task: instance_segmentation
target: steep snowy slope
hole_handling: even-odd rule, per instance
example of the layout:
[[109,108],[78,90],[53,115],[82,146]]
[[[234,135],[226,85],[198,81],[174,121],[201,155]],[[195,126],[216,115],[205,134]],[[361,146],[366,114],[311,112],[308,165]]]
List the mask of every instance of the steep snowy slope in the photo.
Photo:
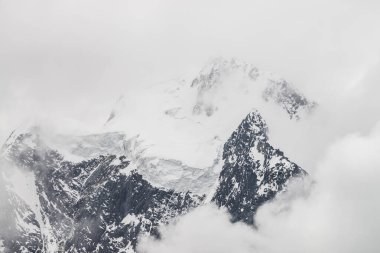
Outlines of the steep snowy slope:
[[306,172],[284,155],[282,151],[269,144],[268,129],[272,127],[264,119],[274,120],[280,124],[296,124],[310,113],[316,105],[299,93],[287,82],[269,73],[259,71],[251,65],[234,60],[216,59],[202,69],[200,73],[190,78],[170,81],[121,97],[105,122],[103,132],[81,136],[55,135],[35,127],[13,132],[1,149],[2,164],[21,175],[0,174],[7,183],[2,197],[7,219],[2,219],[2,225],[9,227],[10,233],[0,232],[0,246],[7,252],[130,252],[134,252],[140,235],[149,235],[159,238],[159,226],[171,222],[200,205],[212,202],[227,209],[235,222],[254,223],[254,215],[258,207],[285,189],[290,180],[305,176]]
[[261,71],[249,64],[240,62],[234,59],[227,60],[218,58],[210,62],[197,74],[156,84],[149,88],[129,92],[119,99],[106,121],[104,128],[106,132],[123,130],[130,135],[135,135],[139,134],[149,147],[149,155],[169,159],[179,160],[192,167],[205,168],[211,166],[221,147],[238,124],[253,108],[257,109],[270,124],[274,121],[281,125],[306,117],[316,107],[316,103],[309,100],[293,88],[290,83],[270,73]]
[[[35,185],[39,201],[39,211],[43,218],[38,223],[32,210],[26,209],[27,217],[21,216],[23,220],[17,219],[11,228],[15,229],[26,223],[28,227],[32,227],[37,239],[33,239],[29,230],[22,229],[18,237],[8,238],[6,233],[0,236],[9,252],[21,252],[20,247],[12,243],[13,239],[25,247],[29,245],[47,252],[92,252],[97,249],[101,252],[130,252],[136,245],[139,233],[145,233],[158,236],[158,226],[167,222],[172,218],[187,212],[192,208],[200,204],[203,198],[187,192],[180,193],[170,190],[156,188],[142,178],[136,171],[128,168],[129,163],[124,156],[102,155],[76,163],[67,160],[55,150],[49,148],[36,133],[27,133],[16,136],[11,143],[7,143],[5,159],[28,171],[32,171],[35,176]],[[17,208],[10,208],[10,212],[19,212],[20,207],[27,208],[26,204],[22,205],[15,198],[7,197],[12,205],[17,204]],[[17,238],[31,238],[23,241]],[[35,252],[29,249],[25,252]],[[29,224],[24,220],[29,219]]]
[[[151,181],[161,186],[174,188],[178,190],[189,189],[200,194],[207,193],[214,184],[222,168],[222,152],[223,146],[242,119],[253,109],[257,109],[266,120],[274,136],[283,135],[284,129],[293,129],[315,109],[316,103],[306,98],[292,87],[290,83],[271,73],[261,71],[249,64],[232,59],[217,58],[211,61],[202,68],[199,73],[157,84],[147,89],[126,94],[117,101],[104,126],[104,131],[125,131],[129,137],[139,135],[140,143],[143,143],[145,161],[140,172]],[[281,146],[285,146],[275,138],[274,144]],[[289,134],[289,139],[294,138]]]
[[[12,190],[10,184],[0,178],[0,225],[1,229],[0,242],[0,252],[41,252],[43,243],[40,226],[35,214],[30,206]],[[2,171],[6,170],[4,161],[1,161],[1,169]],[[4,177],[4,174],[0,176]]]
[[[212,198],[193,194],[186,190],[181,192],[154,186],[142,176],[136,168],[131,166],[125,155],[106,154],[76,162],[68,161],[56,150],[50,148],[37,133],[33,132],[18,135],[4,146],[6,162],[12,163],[35,175],[35,185],[38,196],[39,208],[34,212],[39,212],[43,219],[35,219],[36,214],[26,205],[9,196],[8,201],[13,205],[17,204],[17,208],[9,208],[11,213],[16,213],[15,224],[11,226],[19,230],[18,238],[24,239],[11,239],[4,234],[0,235],[1,240],[10,252],[21,252],[21,248],[26,248],[26,252],[35,252],[29,249],[39,249],[45,252],[134,252],[139,236],[146,234],[159,238],[159,226],[170,222],[200,205],[214,202],[221,207],[226,207],[235,221],[242,221],[252,225],[254,218],[254,214],[258,207],[275,196],[277,192],[283,191],[290,180],[306,175],[305,171],[291,161],[279,150],[274,148],[268,143],[267,126],[259,113],[255,111],[248,114],[224,145],[223,152],[223,166],[215,192],[211,191]],[[11,243],[16,240],[18,244]]]
[[224,147],[223,158],[224,162],[223,169],[220,175],[218,187],[212,200],[219,206],[225,206],[232,215],[234,221],[243,221],[250,224],[253,223],[254,214],[258,207],[275,196],[277,192],[282,191],[291,178],[306,176],[306,172],[297,165],[288,159],[281,150],[273,148],[269,143],[267,134],[268,130],[267,126],[261,115],[257,112],[252,112],[246,117],[228,140]]

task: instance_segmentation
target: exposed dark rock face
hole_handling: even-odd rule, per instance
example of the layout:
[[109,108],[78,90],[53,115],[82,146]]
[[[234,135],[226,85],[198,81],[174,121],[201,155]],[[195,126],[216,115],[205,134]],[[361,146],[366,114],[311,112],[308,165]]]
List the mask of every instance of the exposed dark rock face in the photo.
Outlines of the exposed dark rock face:
[[186,213],[192,208],[197,206],[201,203],[202,199],[189,193],[178,193],[173,191],[160,189],[154,187],[144,180],[141,175],[133,171],[127,176],[114,171],[114,172],[103,177],[98,178],[84,189],[82,197],[75,206],[76,212],[74,216],[75,225],[73,234],[70,240],[66,244],[66,251],[71,252],[120,252],[120,249],[128,250],[132,251],[136,246],[138,235],[147,234],[157,237],[159,237],[158,226],[167,223],[173,218]]
[[[133,252],[136,246],[138,235],[147,234],[159,237],[158,226],[167,223],[173,218],[186,213],[200,204],[204,198],[187,192],[181,193],[170,190],[156,188],[144,179],[135,171],[128,170],[128,161],[114,155],[100,156],[96,158],[78,163],[66,162],[58,152],[47,148],[33,148],[27,145],[33,139],[34,144],[39,142],[38,137],[31,134],[21,134],[8,149],[8,158],[15,162],[20,167],[34,172],[36,180],[36,186],[41,208],[41,213],[44,220],[43,226],[48,230],[41,236],[39,224],[34,220],[34,214],[30,211],[30,222],[36,223],[36,240],[26,233],[19,235],[30,239],[25,242],[18,239],[18,243],[24,245],[32,244],[28,252],[37,252],[33,249],[41,249],[45,252],[63,251],[68,252]],[[11,246],[14,252],[21,252],[20,247]],[[8,238],[1,236],[7,243],[11,243]],[[12,224],[11,228],[16,228],[18,224]],[[11,203],[16,203],[14,199],[10,199]]]
[[43,241],[41,237],[40,228],[39,224],[36,219],[35,215],[29,207],[16,195],[6,189],[4,185],[0,185],[0,190],[1,200],[7,200],[0,203],[0,225],[1,229],[0,242],[0,252],[8,253],[19,252],[42,252],[42,245]]
[[[35,133],[20,134],[13,142],[7,144],[3,149],[5,159],[23,169],[34,173],[36,190],[38,198],[41,221],[37,221],[36,214],[14,195],[9,195],[8,216],[2,216],[1,225],[7,225],[16,235],[15,239],[10,238],[5,234],[0,234],[0,241],[9,252],[135,252],[138,236],[149,235],[159,238],[159,226],[168,223],[175,218],[206,202],[204,197],[187,192],[177,192],[173,190],[155,187],[141,176],[135,169],[131,169],[125,157],[111,154],[103,155],[77,163],[66,161],[60,153],[46,146]],[[225,144],[223,153],[224,165],[219,178],[219,185],[211,201],[222,207],[226,207],[233,217],[233,221],[242,221],[252,225],[255,210],[266,201],[273,199],[276,193],[286,189],[286,185],[292,178],[306,175],[305,171],[291,161],[279,150],[274,148],[268,143],[267,126],[258,112],[252,112],[245,118]],[[25,224],[29,225],[32,229],[26,230],[20,226],[20,216]]]
[[282,191],[290,179],[296,177],[306,175],[306,172],[297,165],[284,156],[283,152],[274,148],[268,143],[267,128],[266,124],[258,112],[252,112],[245,118],[224,146],[224,154],[223,152],[224,165],[219,180],[219,185],[213,199],[217,205],[226,207],[233,217],[233,221],[243,221],[249,224],[253,224],[253,217],[258,207],[266,201],[273,199],[277,192]]
[[[209,117],[218,109],[211,101],[226,78],[232,75],[237,75],[247,81],[245,89],[249,89],[249,86],[257,86],[257,91],[265,101],[274,103],[282,108],[290,118],[298,120],[303,116],[309,114],[317,105],[317,103],[309,100],[297,90],[293,88],[291,84],[285,80],[271,75],[270,73],[263,72],[250,64],[233,59],[216,58],[203,68],[199,74],[192,82],[191,87],[197,89],[197,102],[193,108],[193,114],[200,114],[204,113]],[[239,92],[239,86],[235,85],[236,92]],[[226,85],[233,85],[233,83],[229,83]]]
[[301,117],[301,112],[303,111],[309,113],[318,105],[314,102],[310,101],[295,90],[290,85],[287,81],[280,79],[282,80],[269,80],[267,88],[263,92],[263,98],[267,101],[273,101],[282,107],[288,114],[291,119],[295,118],[298,121]]

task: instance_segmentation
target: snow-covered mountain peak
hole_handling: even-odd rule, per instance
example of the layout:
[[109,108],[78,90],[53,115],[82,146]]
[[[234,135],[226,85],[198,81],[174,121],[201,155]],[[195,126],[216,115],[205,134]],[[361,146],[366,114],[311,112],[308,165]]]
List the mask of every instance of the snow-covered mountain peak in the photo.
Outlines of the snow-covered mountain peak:
[[[1,152],[7,163],[19,167],[28,172],[26,180],[34,197],[32,202],[21,196],[20,201],[12,200],[10,210],[16,221],[14,225],[21,224],[14,209],[27,218],[27,224],[35,224],[35,241],[28,240],[30,233],[18,232],[18,237],[4,240],[5,246],[16,250],[29,243],[33,253],[38,249],[45,252],[135,252],[138,235],[147,234],[159,237],[158,227],[200,205],[211,202],[228,210],[235,221],[243,221],[252,225],[254,215],[258,207],[286,188],[289,181],[295,177],[301,177],[306,174],[298,165],[290,161],[281,150],[274,148],[269,142],[268,129],[271,129],[271,141],[276,140],[273,136],[273,124],[278,125],[276,133],[287,134],[291,139],[293,132],[284,130],[299,124],[298,120],[308,114],[316,105],[292,87],[290,83],[267,72],[260,71],[252,65],[233,59],[217,58],[208,64],[196,75],[167,81],[148,87],[140,87],[119,97],[107,118],[100,132],[85,135],[55,134],[43,128],[18,129],[8,138]],[[14,189],[9,188],[6,194],[21,193],[25,192],[13,185]],[[35,208],[22,208],[22,202]],[[283,146],[276,141],[278,148]]]
[[254,100],[256,104],[254,107],[259,103],[266,102],[273,103],[285,110],[290,119],[299,119],[312,111],[316,105],[316,103],[307,99],[288,82],[272,73],[260,70],[251,64],[246,63],[233,58],[231,59],[217,58],[209,62],[200,72],[199,75],[192,80],[191,87],[197,89],[196,103],[193,108],[193,113],[197,115],[204,113],[208,116],[214,115],[215,111],[220,110],[220,105],[229,101],[237,101]]
[[[159,227],[170,222],[197,207],[211,202],[228,210],[234,221],[242,221],[249,224],[254,223],[254,215],[258,207],[284,190],[291,179],[303,176],[307,173],[286,157],[283,152],[272,147],[268,142],[268,127],[259,111],[253,110],[240,122],[224,144],[222,150],[222,158],[216,157],[213,166],[206,168],[190,167],[180,161],[166,160],[159,157],[149,157],[140,152],[140,144],[137,136],[130,139],[119,133],[108,133],[86,136],[78,136],[72,139],[68,137],[64,146],[71,152],[77,151],[82,155],[82,160],[75,162],[68,160],[68,156],[60,152],[65,148],[51,149],[52,141],[44,139],[40,132],[21,134],[8,144],[8,161],[32,174],[28,188],[35,193],[34,202],[24,201],[8,190],[9,208],[9,215],[14,223],[11,228],[16,228],[15,236],[11,238],[4,237],[5,247],[17,252],[26,247],[31,252],[118,252],[135,252],[138,237],[142,235],[160,236]],[[123,151],[127,155],[119,155],[119,140],[123,140]]]
[[235,59],[216,58],[212,60],[199,70],[198,75],[193,73],[180,78],[170,80],[124,94],[118,100],[105,118],[104,132],[117,131],[124,131],[129,136],[139,135],[148,147],[146,153],[150,156],[179,161],[189,166],[197,168],[210,168],[219,154],[219,150],[230,134],[245,116],[255,108],[261,113],[270,126],[273,121],[285,126],[307,117],[316,106],[316,103],[307,98],[294,88],[291,83],[268,72],[258,70],[255,66]]
[[265,140],[269,139],[268,138],[267,134],[268,130],[267,124],[257,110],[253,110],[255,111],[250,112],[245,119],[244,119],[242,124],[247,124],[246,129],[247,129],[258,138]]
[[217,205],[226,207],[233,215],[233,220],[237,221],[242,220],[248,223],[254,223],[254,214],[260,204],[272,198],[279,192],[286,188],[289,181],[295,178],[305,176],[306,172],[296,164],[290,161],[281,150],[274,148],[268,141],[268,129],[265,122],[259,112],[255,111],[248,114],[238,127],[232,134],[224,146],[223,158],[224,162],[222,170],[219,177],[219,184],[213,198]]
[[198,76],[194,78],[191,84],[191,87],[196,87],[201,90],[210,88],[219,81],[225,76],[238,73],[244,75],[248,75],[250,78],[255,79],[258,77],[259,73],[258,69],[251,64],[249,64],[234,58],[228,59],[220,57],[213,59],[203,67]]

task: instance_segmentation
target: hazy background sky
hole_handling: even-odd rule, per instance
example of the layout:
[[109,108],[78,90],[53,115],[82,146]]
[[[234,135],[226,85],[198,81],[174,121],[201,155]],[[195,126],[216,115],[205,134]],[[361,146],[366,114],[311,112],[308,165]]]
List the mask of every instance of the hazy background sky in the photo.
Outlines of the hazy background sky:
[[89,128],[102,122],[119,95],[127,92],[137,86],[155,83],[175,77],[190,69],[202,66],[209,58],[217,56],[236,57],[256,65],[261,69],[272,71],[291,81],[304,93],[329,109],[338,125],[334,128],[364,129],[368,130],[374,122],[379,103],[377,98],[379,75],[377,70],[379,65],[380,33],[378,26],[380,22],[379,2],[375,1],[336,0],[306,1],[296,0],[238,1],[180,1],[176,0],[126,1],[41,1],[0,0],[0,134],[1,140],[26,118],[41,118],[46,122],[63,122],[67,126],[78,128],[77,123],[81,122],[84,128]]
[[194,252],[223,253],[237,252],[242,253],[303,253],[307,252],[314,253],[329,252],[333,253],[380,252],[380,246],[378,242],[380,230],[380,220],[378,216],[380,209],[380,202],[378,197],[380,181],[380,163],[378,156],[380,149],[380,124],[365,135],[355,134],[348,135],[330,146],[325,157],[318,162],[318,169],[311,177],[314,181],[311,185],[308,181],[304,184],[297,182],[290,186],[285,194],[277,195],[277,199],[262,206],[256,214],[257,231],[241,223],[230,223],[226,212],[211,206],[205,206],[195,210],[186,215],[177,223],[162,228],[162,240],[155,240],[151,238],[142,237],[139,246],[141,253],[190,253]]
[[[308,97],[319,103],[318,115],[313,119],[316,126],[306,141],[310,144],[305,151],[309,157],[317,157],[313,176],[319,183],[309,197],[287,201],[288,207],[285,212],[278,212],[284,204],[281,200],[263,208],[259,213],[260,234],[240,224],[230,225],[225,214],[210,207],[202,208],[174,226],[166,228],[163,242],[146,240],[139,247],[146,252],[196,252],[196,246],[209,245],[212,252],[251,252],[253,248],[258,252],[378,252],[379,212],[378,194],[379,190],[379,127],[374,127],[380,119],[380,60],[380,2],[375,0],[321,0],[317,1],[295,0],[236,0],[232,1],[218,0],[143,0],[129,1],[68,0],[62,1],[42,0],[38,1],[0,0],[0,143],[15,128],[31,120],[57,126],[63,129],[87,132],[95,131],[105,120],[118,97],[144,85],[152,85],[178,76],[190,69],[198,69],[209,59],[216,56],[235,57],[256,65],[261,69],[275,72],[291,82]],[[200,226],[205,226],[202,234],[198,234]],[[294,238],[303,243],[294,244]]]

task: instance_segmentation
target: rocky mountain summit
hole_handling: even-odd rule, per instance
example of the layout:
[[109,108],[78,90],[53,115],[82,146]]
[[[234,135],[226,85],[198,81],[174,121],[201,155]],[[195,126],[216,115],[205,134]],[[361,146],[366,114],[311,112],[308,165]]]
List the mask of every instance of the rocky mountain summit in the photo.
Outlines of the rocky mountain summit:
[[[159,99],[151,111],[137,111],[146,107],[132,107],[137,112],[131,111],[127,98],[119,100],[117,104],[126,104],[112,111],[106,122],[103,133],[80,136],[53,136],[33,128],[12,133],[1,149],[0,158],[1,179],[0,186],[1,207],[0,226],[0,252],[91,252],[132,253],[136,251],[139,238],[146,235],[160,239],[160,227],[175,221],[197,207],[211,203],[228,211],[232,222],[244,222],[254,226],[254,216],[258,208],[275,197],[277,193],[285,191],[290,181],[308,175],[303,169],[270,144],[267,124],[261,111],[253,109],[254,101],[265,104],[269,102],[287,116],[285,120],[300,119],[315,108],[316,103],[308,100],[283,79],[279,79],[248,64],[234,60],[216,59],[204,67],[199,74],[185,82],[170,84],[170,89],[165,88],[163,94],[153,89],[151,98]],[[128,122],[132,127],[122,125],[124,132],[109,131],[108,127],[122,119],[122,112],[129,118],[120,122]],[[149,143],[148,137],[155,139]]]
[[203,68],[199,74],[192,82],[191,87],[197,89],[197,102],[193,109],[194,114],[206,113],[206,115],[211,116],[217,108],[213,101],[218,89],[222,89],[226,79],[232,78],[236,78],[240,81],[245,79],[245,82],[233,86],[236,91],[240,88],[242,92],[249,92],[252,90],[261,94],[262,99],[266,101],[275,103],[286,111],[290,118],[300,119],[303,114],[311,112],[316,107],[316,103],[309,100],[295,89],[292,86],[289,82],[270,73],[262,71],[250,64],[234,59],[216,58]]
[[288,159],[281,150],[273,148],[268,142],[268,138],[267,133],[268,129],[265,122],[258,112],[252,112],[245,118],[224,146],[224,150],[223,155],[224,165],[219,178],[219,185],[213,199],[218,206],[227,208],[231,215],[234,221],[243,221],[249,224],[253,224],[254,218],[254,214],[258,207],[268,200],[273,199],[276,194],[286,188],[286,185],[290,179],[306,175],[306,172],[297,165]]
[[[15,223],[12,227],[17,231],[15,238],[2,238],[6,252],[121,252],[134,252],[139,236],[146,234],[159,238],[159,226],[167,223],[199,206],[209,202],[205,197],[187,192],[177,192],[173,190],[152,186],[136,169],[129,169],[129,162],[123,156],[101,155],[95,158],[77,163],[64,160],[57,150],[51,150],[35,135],[28,133],[17,136],[13,142],[4,147],[7,161],[15,164],[22,169],[32,171],[35,177],[35,186],[39,201],[41,220],[37,220],[34,213],[20,200],[16,202],[13,199]],[[272,147],[268,142],[267,127],[259,112],[251,112],[241,123],[224,146],[223,155],[224,165],[219,177],[218,187],[211,200],[221,207],[226,207],[235,221],[242,221],[252,225],[255,212],[260,205],[274,197],[276,193],[285,189],[287,184],[292,178],[306,175],[305,171],[285,157],[281,151]],[[33,236],[23,227],[35,226]],[[22,222],[17,217],[23,217]]]

